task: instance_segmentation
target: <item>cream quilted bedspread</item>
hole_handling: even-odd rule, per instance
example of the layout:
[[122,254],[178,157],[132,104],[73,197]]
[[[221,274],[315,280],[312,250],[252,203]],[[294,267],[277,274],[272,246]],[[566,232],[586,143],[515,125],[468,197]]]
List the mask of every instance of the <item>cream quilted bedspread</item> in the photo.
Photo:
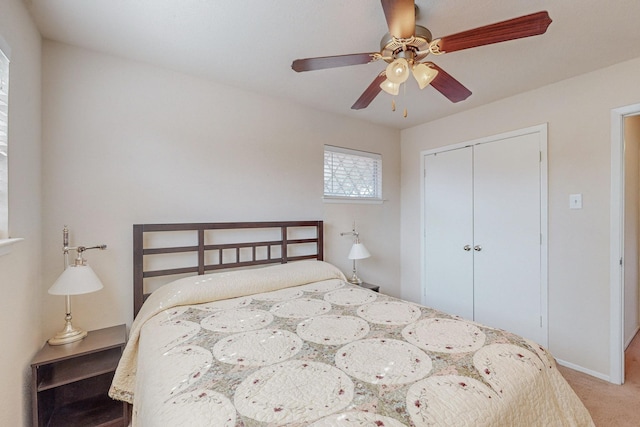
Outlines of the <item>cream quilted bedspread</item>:
[[324,262],[307,261],[266,268],[183,279],[158,290],[148,299],[132,326],[130,338],[109,395],[134,404],[133,424],[140,426],[329,426],[594,426],[587,411],[555,367],[555,361],[543,348],[518,336],[484,326],[348,284],[338,269]]

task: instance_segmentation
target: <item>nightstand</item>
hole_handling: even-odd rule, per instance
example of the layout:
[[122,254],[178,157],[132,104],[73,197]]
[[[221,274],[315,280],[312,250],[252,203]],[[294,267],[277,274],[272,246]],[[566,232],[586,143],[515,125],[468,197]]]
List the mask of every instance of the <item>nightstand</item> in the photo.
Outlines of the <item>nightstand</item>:
[[107,394],[117,366],[126,343],[126,325],[121,325],[88,332],[88,336],[80,341],[64,345],[54,346],[47,344],[36,354],[32,361],[32,407],[34,427],[45,426],[85,427],[94,426],[106,427],[127,426],[129,422],[129,411],[128,404],[120,401],[112,400]]
[[363,282],[359,285],[364,288],[369,289],[375,292],[379,292],[380,287],[381,286],[372,284],[365,282]]

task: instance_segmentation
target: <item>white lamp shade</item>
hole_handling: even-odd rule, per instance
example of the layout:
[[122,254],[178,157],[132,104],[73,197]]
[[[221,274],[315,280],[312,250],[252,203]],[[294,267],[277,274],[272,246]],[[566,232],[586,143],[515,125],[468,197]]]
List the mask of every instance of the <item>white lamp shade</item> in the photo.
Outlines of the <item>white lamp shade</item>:
[[386,76],[388,80],[396,84],[400,84],[406,81],[408,77],[410,72],[408,63],[406,59],[402,58],[397,58],[387,66],[386,71]]
[[394,83],[387,79],[380,84],[380,88],[390,95],[396,96],[399,94],[399,90],[400,84]]
[[70,266],[63,272],[49,289],[47,293],[55,295],[75,295],[93,292],[102,289],[103,285],[93,270],[88,265],[81,265],[77,266]]
[[419,86],[421,90],[422,89],[431,83],[438,74],[438,70],[435,69],[423,63],[421,63],[414,66],[413,71],[413,75]]
[[355,243],[352,247],[348,256],[349,259],[362,259],[367,258],[371,256],[369,252],[366,248],[362,243]]

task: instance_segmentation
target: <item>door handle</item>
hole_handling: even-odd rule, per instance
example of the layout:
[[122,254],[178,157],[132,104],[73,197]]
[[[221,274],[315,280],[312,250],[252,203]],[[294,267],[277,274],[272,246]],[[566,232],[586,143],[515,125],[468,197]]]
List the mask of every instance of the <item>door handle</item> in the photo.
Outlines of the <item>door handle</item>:
[[466,245],[462,248],[466,251],[470,251],[471,250],[471,246],[470,245]]
[[480,251],[482,250],[482,246],[480,245],[476,245],[475,247],[474,245],[474,250],[479,252]]

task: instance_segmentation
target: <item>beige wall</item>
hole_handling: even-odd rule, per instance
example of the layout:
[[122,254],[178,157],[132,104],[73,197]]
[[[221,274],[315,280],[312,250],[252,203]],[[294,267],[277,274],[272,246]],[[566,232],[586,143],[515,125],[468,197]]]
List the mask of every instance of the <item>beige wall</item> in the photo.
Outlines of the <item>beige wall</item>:
[[[338,233],[349,230],[354,219],[373,257],[359,262],[359,273],[363,279],[378,282],[386,293],[420,301],[419,241],[420,217],[420,151],[549,122],[549,292],[550,348],[557,357],[606,376],[609,365],[609,255],[610,109],[639,102],[640,88],[635,82],[640,66],[638,59],[400,132],[308,109],[169,71],[52,42],[42,44],[42,92],[40,88],[40,39],[20,0],[2,0],[0,35],[12,46],[10,187],[12,235],[26,239],[13,247],[11,254],[0,257],[0,285],[6,286],[1,321],[23,326],[7,339],[17,344],[6,349],[0,379],[3,386],[0,407],[0,425],[26,425],[29,414],[28,361],[39,346],[62,326],[63,298],[50,296],[45,292],[61,270],[61,227],[68,223],[73,244],[107,243],[107,252],[90,252],[87,257],[106,285],[101,292],[74,298],[74,318],[78,325],[91,329],[131,321],[131,224],[143,222],[212,221],[323,218],[326,222],[326,258],[348,272],[352,265],[346,258],[351,242]],[[337,205],[321,203],[322,147],[325,143],[383,153],[385,204]],[[568,210],[568,194],[583,193],[584,210]],[[41,154],[40,99],[42,93],[42,150]]]
[[0,36],[10,49],[9,127],[9,223],[11,237],[22,237],[23,241],[12,245],[10,253],[0,257],[0,322],[3,326],[3,346],[0,367],[0,426],[30,425],[30,360],[42,343],[42,333],[40,320],[41,201],[40,169],[41,165],[40,86],[41,43],[39,35],[21,0],[2,0],[0,6]]
[[[597,71],[406,130],[402,132],[401,184],[402,192],[401,224],[402,272],[402,296],[419,302],[421,282],[419,251],[420,247],[420,151],[479,138],[548,122],[549,208],[549,347],[556,357],[601,376],[609,376],[609,306],[610,148],[610,109],[636,103],[640,100],[640,86],[637,81],[640,70],[640,58]],[[583,193],[583,210],[569,210],[569,196],[573,193]]]
[[[379,278],[391,294],[399,294],[399,131],[319,112],[182,74],[65,45],[47,41],[43,45],[43,197],[44,283],[41,294],[44,301],[43,330],[47,335],[54,333],[63,314],[64,298],[46,295],[46,289],[61,271],[61,229],[65,223],[71,228],[71,244],[108,244],[107,252],[88,252],[86,257],[106,286],[100,292],[74,297],[74,318],[79,326],[91,329],[132,321],[132,224],[164,222],[319,219],[326,220],[326,258],[347,272],[352,268],[347,256],[351,241],[338,233],[350,230],[353,218],[374,257],[359,264],[363,278]],[[381,205],[323,204],[323,145],[327,143],[381,153],[383,157],[383,191],[389,200]]]

